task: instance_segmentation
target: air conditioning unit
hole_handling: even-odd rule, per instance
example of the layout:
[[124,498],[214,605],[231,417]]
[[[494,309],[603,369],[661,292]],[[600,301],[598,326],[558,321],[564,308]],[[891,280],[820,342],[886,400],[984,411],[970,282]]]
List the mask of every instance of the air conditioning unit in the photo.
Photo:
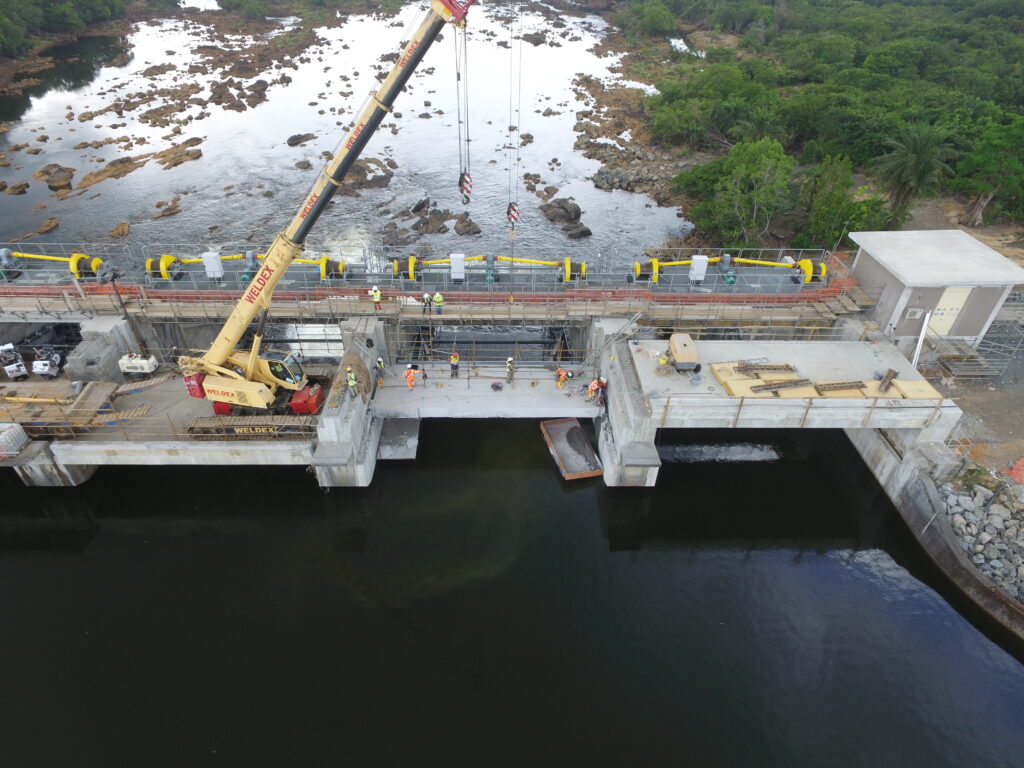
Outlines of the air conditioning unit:
[[910,308],[906,310],[905,319],[910,320],[914,320],[919,319],[924,315],[924,310],[919,308]]

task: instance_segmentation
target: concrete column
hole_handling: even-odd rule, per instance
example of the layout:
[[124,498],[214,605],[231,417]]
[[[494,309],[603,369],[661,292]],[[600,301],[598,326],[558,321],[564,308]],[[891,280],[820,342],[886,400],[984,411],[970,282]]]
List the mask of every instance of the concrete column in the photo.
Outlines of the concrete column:
[[599,434],[598,447],[604,470],[605,484],[611,487],[650,487],[655,485],[661,462],[654,442],[657,428],[650,411],[650,405],[643,393],[630,386],[622,368],[633,365],[624,343],[609,343],[630,328],[621,320],[599,319],[592,324],[591,348],[599,351],[599,374],[608,378],[606,416],[599,420]]
[[313,458],[312,465],[321,487],[364,487],[370,484],[374,473],[383,420],[374,418],[368,407],[374,390],[372,383],[375,379],[374,365],[377,355],[388,359],[383,322],[372,318],[359,318],[339,327],[347,355],[356,350],[371,374],[371,391],[354,399],[347,393],[345,367],[340,367],[334,379],[318,424],[318,442]]
[[76,487],[87,481],[94,473],[97,467],[93,465],[64,465],[55,458],[48,443],[44,441],[33,441],[18,455],[19,462],[14,469],[25,485],[31,487]]
[[68,356],[65,370],[68,377],[73,380],[90,381],[122,381],[122,376],[118,362],[123,355],[132,350],[133,344],[127,322],[120,317],[98,316],[81,324],[82,341]]

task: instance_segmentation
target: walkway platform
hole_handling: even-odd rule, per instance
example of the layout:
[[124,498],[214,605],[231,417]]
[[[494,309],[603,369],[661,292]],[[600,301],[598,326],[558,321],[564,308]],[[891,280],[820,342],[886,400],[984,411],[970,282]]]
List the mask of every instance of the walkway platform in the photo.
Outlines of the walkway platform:
[[[385,379],[385,385],[378,389],[370,405],[371,412],[376,417],[390,419],[429,418],[526,418],[543,419],[566,418],[592,418],[598,415],[596,403],[585,401],[587,381],[577,380],[560,390],[555,385],[554,372],[534,367],[519,370],[512,385],[506,383],[504,366],[486,366],[474,367],[462,364],[459,378],[451,378],[448,365],[426,365],[427,379],[417,378],[416,386],[410,391],[397,371],[389,372]],[[491,388],[496,383],[502,385],[499,392]]]

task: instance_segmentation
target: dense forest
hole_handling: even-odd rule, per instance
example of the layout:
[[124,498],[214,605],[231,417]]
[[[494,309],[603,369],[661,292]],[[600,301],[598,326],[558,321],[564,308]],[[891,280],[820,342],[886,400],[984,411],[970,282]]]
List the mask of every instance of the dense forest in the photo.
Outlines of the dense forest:
[[123,16],[126,10],[126,0],[0,0],[0,55],[16,55],[28,49],[30,36],[42,33],[57,33],[78,30],[89,24]]
[[[975,227],[985,217],[1024,218],[1024,2],[1014,0],[642,0],[622,14],[619,24],[637,37],[674,37],[681,27],[709,29],[714,44],[699,54],[677,54],[648,105],[653,134],[662,140],[687,147],[718,149],[724,156],[677,177],[677,186],[698,201],[690,213],[696,224],[729,245],[761,244],[778,214],[795,213],[806,221],[800,236],[803,245],[833,246],[850,230],[901,226],[917,196],[933,192],[962,192],[973,200],[966,222]],[[854,171],[866,171],[879,196],[853,188]]]

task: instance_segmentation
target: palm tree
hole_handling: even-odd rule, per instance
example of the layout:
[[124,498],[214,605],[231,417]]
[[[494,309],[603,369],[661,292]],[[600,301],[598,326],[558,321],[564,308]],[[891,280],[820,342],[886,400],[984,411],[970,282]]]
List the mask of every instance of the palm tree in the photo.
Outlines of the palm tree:
[[946,142],[948,134],[945,129],[931,124],[920,123],[903,127],[896,139],[889,138],[886,143],[892,148],[891,152],[876,159],[874,166],[876,174],[889,196],[891,210],[886,224],[891,227],[898,227],[906,217],[912,202],[918,195],[933,190],[944,176],[952,176],[955,172],[945,163],[955,155],[954,151]]

